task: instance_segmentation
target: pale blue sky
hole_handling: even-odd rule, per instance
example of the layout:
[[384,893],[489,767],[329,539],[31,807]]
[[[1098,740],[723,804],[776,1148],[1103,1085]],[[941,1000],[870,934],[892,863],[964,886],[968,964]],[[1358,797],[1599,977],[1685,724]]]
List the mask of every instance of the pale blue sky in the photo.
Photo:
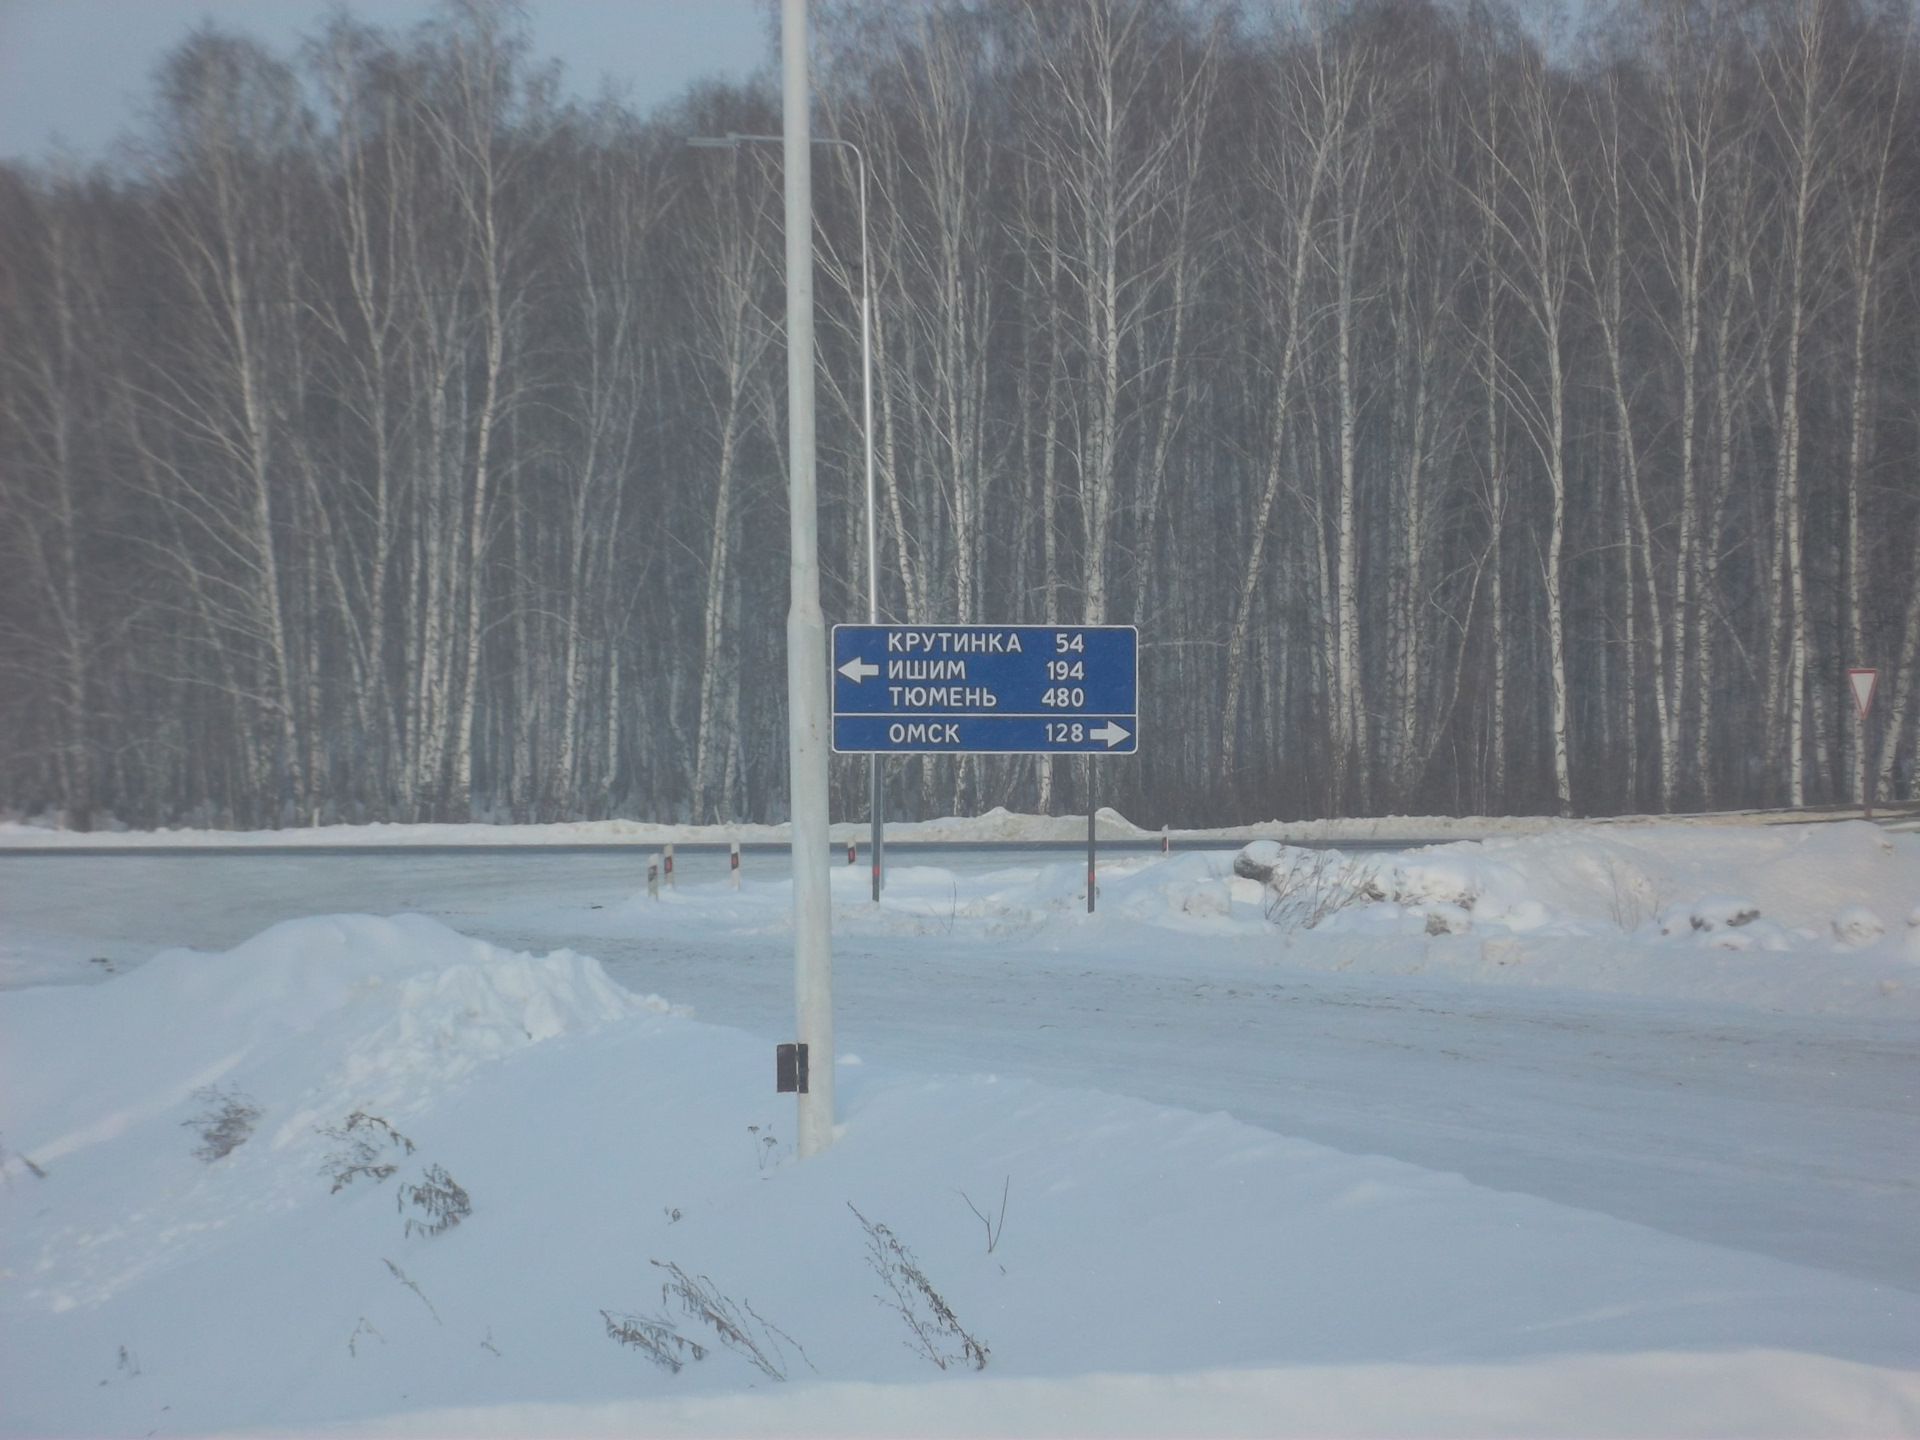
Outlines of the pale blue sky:
[[[106,158],[116,137],[133,126],[149,94],[149,78],[159,59],[202,20],[252,35],[280,54],[288,52],[301,34],[315,30],[332,5],[326,0],[0,0],[0,159],[46,160],[53,155],[56,136],[82,164]],[[609,77],[618,91],[642,111],[676,96],[693,80],[709,76],[744,78],[770,59],[765,0],[531,0],[526,4],[535,55],[563,61],[568,90],[590,98]],[[384,26],[406,28],[434,9],[429,0],[356,0],[345,7],[359,19]]]

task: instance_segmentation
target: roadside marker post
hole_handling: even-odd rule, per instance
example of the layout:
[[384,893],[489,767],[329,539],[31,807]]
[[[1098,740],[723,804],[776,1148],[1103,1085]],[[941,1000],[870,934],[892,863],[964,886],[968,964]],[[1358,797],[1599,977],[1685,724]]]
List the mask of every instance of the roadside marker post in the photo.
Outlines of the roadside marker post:
[[672,843],[668,843],[664,846],[663,867],[663,874],[667,888],[675,889],[674,868],[674,847]]
[[1095,756],[1088,754],[1086,762],[1087,776],[1087,883],[1086,898],[1088,915],[1095,914],[1097,891],[1096,836],[1096,818],[1097,810]]
[[1878,679],[1878,668],[1854,667],[1847,671],[1848,682],[1856,710],[1857,732],[1857,753],[1860,759],[1863,818],[1870,820],[1873,796],[1876,777],[1871,757],[1866,753],[1867,722]]
[[864,625],[836,625],[832,631],[833,748],[836,753],[897,754],[1083,754],[1087,761],[1089,913],[1096,901],[1096,756],[1138,753],[1138,630],[1134,626],[1052,625]]
[[739,841],[735,840],[730,843],[729,865],[730,869],[730,887],[738,891],[740,887],[741,854]]

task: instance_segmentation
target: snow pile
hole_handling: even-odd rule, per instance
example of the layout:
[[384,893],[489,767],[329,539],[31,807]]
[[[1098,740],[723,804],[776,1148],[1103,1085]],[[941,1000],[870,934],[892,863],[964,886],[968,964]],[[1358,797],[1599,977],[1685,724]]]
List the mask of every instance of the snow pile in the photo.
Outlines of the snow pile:
[[[1567,828],[1546,836],[1458,844],[1407,854],[1345,854],[1257,840],[1233,857],[1233,884],[1251,888],[1264,921],[1284,934],[1289,963],[1724,999],[1788,1010],[1852,1010],[1885,1015],[1918,1013],[1920,925],[1892,935],[1880,915],[1905,912],[1920,889],[1920,842],[1855,821],[1831,826],[1703,829],[1683,825]],[[1162,923],[1178,924],[1182,907],[1176,895]],[[1735,969],[1707,954],[1743,955]]]
[[[487,1063],[556,1035],[585,1031],[661,1001],[633,996],[607,979],[595,960],[564,951],[540,958],[507,953],[421,916],[337,916],[284,922],[221,955],[169,950],[95,992],[53,987],[11,995],[0,1023],[0,1043],[13,1071],[0,1095],[0,1129],[16,1151],[49,1161],[121,1135],[212,1087],[263,1085],[302,1099],[301,1117],[376,1105],[403,1114]],[[90,1043],[79,1049],[57,1038],[83,1027]]]
[[[1920,1433],[1920,1381],[1909,1369],[1920,1296],[1672,1236],[1455,1176],[1282,1137],[1227,1118],[991,1076],[931,1077],[845,1062],[839,1069],[838,1142],[811,1160],[791,1158],[790,1103],[772,1095],[767,1041],[700,1023],[612,987],[594,960],[561,952],[543,960],[466,940],[422,918],[358,915],[283,923],[223,955],[173,953],[97,985],[0,993],[0,1131],[17,1162],[0,1188],[0,1349],[8,1356],[7,1434],[170,1433],[339,1427],[352,1433],[1674,1432]],[[1152,861],[1115,878],[1123,900],[1172,912],[1166,887],[1228,898],[1229,916],[1183,910],[1192,925],[1230,923],[1237,906],[1224,876],[1202,877],[1218,856]],[[1000,887],[1045,901],[1065,877],[998,877]],[[697,915],[702,896],[654,913]]]
[[1885,926],[1872,909],[1864,905],[1855,904],[1844,907],[1833,918],[1832,927],[1835,937],[1844,944],[1859,947],[1871,945],[1885,933]]

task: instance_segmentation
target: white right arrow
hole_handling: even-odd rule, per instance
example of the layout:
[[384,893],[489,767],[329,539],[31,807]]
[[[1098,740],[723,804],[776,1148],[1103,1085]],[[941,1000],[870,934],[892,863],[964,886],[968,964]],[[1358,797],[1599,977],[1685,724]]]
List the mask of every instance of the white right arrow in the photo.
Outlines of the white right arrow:
[[879,666],[865,662],[863,658],[857,656],[838,668],[838,672],[858,685],[865,677],[878,676],[881,672]]
[[1101,727],[1088,731],[1091,737],[1098,740],[1104,740],[1108,748],[1113,748],[1130,737],[1131,733],[1116,722],[1110,721]]

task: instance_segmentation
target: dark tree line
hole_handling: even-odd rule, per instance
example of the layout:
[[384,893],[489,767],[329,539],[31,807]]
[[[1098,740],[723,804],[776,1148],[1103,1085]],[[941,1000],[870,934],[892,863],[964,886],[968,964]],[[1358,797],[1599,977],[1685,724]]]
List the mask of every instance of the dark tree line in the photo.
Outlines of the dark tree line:
[[[1142,627],[1143,753],[1103,767],[1102,796],[1150,823],[1397,811],[1617,812],[1914,795],[1920,603],[1920,65],[1911,11],[1838,1],[1663,0],[1590,8],[1587,33],[1549,55],[1498,7],[1371,0],[1277,21],[1171,0],[845,3],[817,17],[818,132],[856,141],[870,160],[881,594],[889,617],[910,621],[1131,622]],[[91,174],[0,168],[0,806],[96,822],[280,825],[337,819],[777,818],[785,813],[783,344],[779,148],[688,149],[685,135],[778,129],[771,89],[706,86],[655,116],[563,103],[505,9],[472,3],[402,36],[339,19],[292,58],[206,31],[165,62],[138,158]],[[847,152],[817,150],[824,596],[832,620],[865,617],[856,207]],[[889,763],[893,814],[1072,808],[1084,794],[1079,763],[951,757]],[[1842,681],[1851,663],[1883,670],[1864,747]],[[864,766],[838,770],[840,814],[863,815]]]

